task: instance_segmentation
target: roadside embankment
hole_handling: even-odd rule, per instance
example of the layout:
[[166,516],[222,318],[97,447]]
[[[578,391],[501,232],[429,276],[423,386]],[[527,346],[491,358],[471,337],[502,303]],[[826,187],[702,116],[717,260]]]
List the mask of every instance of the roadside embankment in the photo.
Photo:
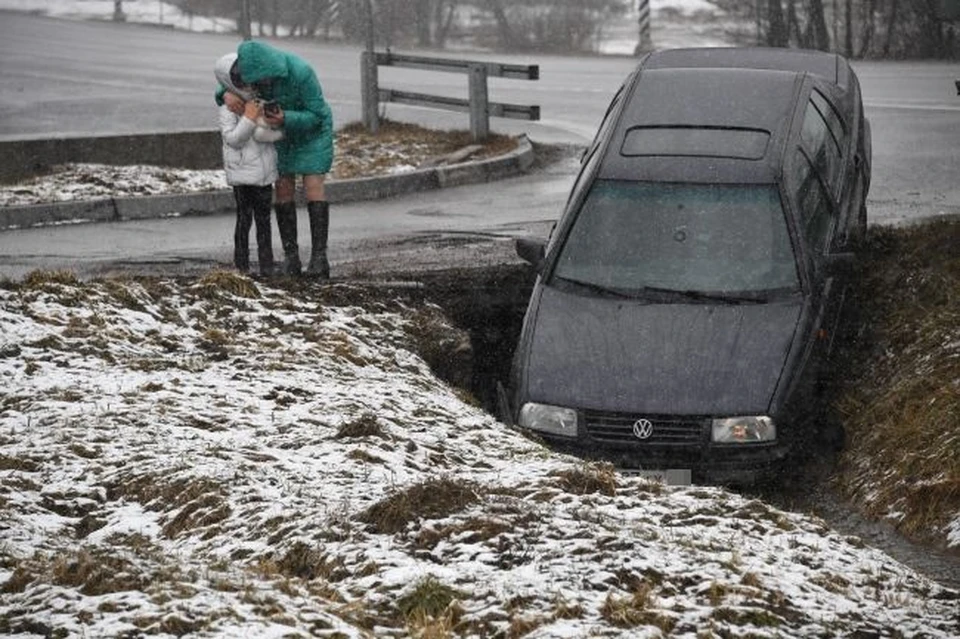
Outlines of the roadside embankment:
[[902,228],[872,227],[857,267],[856,280],[848,306],[847,333],[837,348],[832,406],[846,430],[846,443],[835,478],[836,487],[870,516],[891,522],[906,537],[960,555],[960,252],[960,220],[944,220]]

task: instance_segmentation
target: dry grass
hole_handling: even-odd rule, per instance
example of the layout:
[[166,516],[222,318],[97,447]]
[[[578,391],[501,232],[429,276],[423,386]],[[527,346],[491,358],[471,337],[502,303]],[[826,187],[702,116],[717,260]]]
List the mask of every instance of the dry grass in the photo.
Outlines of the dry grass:
[[49,285],[64,285],[75,286],[79,284],[79,280],[73,272],[65,270],[38,270],[28,273],[23,279],[23,287],[27,289],[44,289]]
[[422,518],[427,519],[440,518],[463,510],[481,500],[481,488],[470,481],[459,481],[447,478],[428,480],[397,491],[365,510],[359,517],[360,521],[369,525],[374,532],[384,534],[392,534],[403,531],[408,524]]
[[617,474],[613,465],[608,463],[586,463],[574,468],[556,473],[561,488],[566,492],[576,495],[582,495],[598,493],[608,496],[616,495],[617,485]]
[[[271,567],[284,576],[293,577],[305,580],[321,579],[328,582],[338,582],[350,576],[342,557],[331,556],[320,547],[311,546],[301,542],[297,542],[278,560]],[[264,563],[260,569],[266,573],[271,572]]]
[[229,517],[231,510],[226,498],[227,490],[217,482],[205,477],[168,479],[154,473],[145,473],[111,483],[107,488],[111,499],[126,499],[139,502],[147,509],[166,513],[161,519],[163,535],[169,539],[203,528],[215,526]]
[[19,562],[8,581],[4,583],[0,592],[9,593],[24,592],[31,583],[44,583],[77,588],[80,593],[90,596],[145,589],[151,581],[151,577],[143,573],[129,560],[113,549],[92,549],[80,548],[74,551],[64,552],[53,556],[40,553]]
[[613,626],[623,628],[630,628],[640,626],[654,626],[669,635],[676,623],[674,619],[654,609],[654,600],[653,587],[644,581],[629,596],[619,596],[609,593],[600,610],[600,616]]
[[342,424],[334,437],[336,439],[348,439],[368,437],[373,437],[385,439],[389,439],[388,435],[374,413],[369,412],[365,412],[356,419]]
[[445,637],[452,636],[454,627],[463,615],[463,609],[457,604],[458,600],[467,598],[464,594],[451,587],[444,584],[431,574],[416,583],[412,590],[398,599],[397,606],[400,613],[409,628],[414,631],[414,636],[425,637]]
[[[357,122],[349,124],[338,131],[336,143],[336,155],[332,173],[338,179],[375,176],[388,173],[396,167],[396,156],[400,155],[417,167],[428,161],[474,144],[468,131],[445,131],[429,129],[415,125],[388,120],[381,120],[378,134],[374,135],[366,131],[362,124]],[[505,154],[516,148],[517,140],[508,136],[492,134],[469,159],[487,158]]]
[[845,425],[847,443],[836,481],[847,495],[865,506],[868,512],[879,517],[892,512],[903,513],[897,524],[902,532],[918,540],[931,541],[941,537],[944,525],[960,511],[960,250],[960,221],[934,223],[907,229],[872,229],[857,274],[857,283],[847,324],[853,329],[838,346],[838,381],[833,406]]
[[192,289],[202,297],[213,300],[221,298],[224,293],[243,298],[255,299],[260,297],[260,292],[254,282],[247,277],[236,272],[227,270],[214,270],[200,277]]

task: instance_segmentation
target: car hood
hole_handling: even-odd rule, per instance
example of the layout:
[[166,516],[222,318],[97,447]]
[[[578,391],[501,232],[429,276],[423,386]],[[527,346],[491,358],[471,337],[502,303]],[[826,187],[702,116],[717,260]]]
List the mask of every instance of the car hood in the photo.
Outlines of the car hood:
[[781,374],[803,305],[800,299],[761,304],[659,303],[580,296],[548,287],[542,288],[526,366],[527,396],[530,401],[580,408],[634,413],[704,415],[765,414]]

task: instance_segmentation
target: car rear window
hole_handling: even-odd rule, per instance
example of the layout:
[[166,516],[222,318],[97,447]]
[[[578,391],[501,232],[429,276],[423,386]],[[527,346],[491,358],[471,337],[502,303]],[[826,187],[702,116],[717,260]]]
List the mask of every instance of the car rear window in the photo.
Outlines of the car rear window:
[[621,155],[628,157],[645,156],[693,156],[756,160],[763,159],[771,133],[764,130],[753,129],[696,127],[656,126],[658,127],[636,127],[627,131],[620,151]]
[[590,190],[560,251],[553,275],[566,279],[606,288],[628,291],[650,287],[709,293],[750,293],[799,288],[796,263],[778,190],[775,185],[738,185],[638,182],[598,180]]

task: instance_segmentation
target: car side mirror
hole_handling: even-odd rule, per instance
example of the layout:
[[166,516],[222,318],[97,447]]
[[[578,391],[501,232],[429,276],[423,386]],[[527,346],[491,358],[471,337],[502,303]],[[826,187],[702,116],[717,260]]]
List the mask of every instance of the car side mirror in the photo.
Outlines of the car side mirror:
[[853,267],[856,257],[853,252],[837,252],[824,255],[824,263],[825,271],[829,276],[844,275],[849,274]]
[[545,256],[545,243],[540,240],[525,238],[518,238],[515,242],[515,247],[517,255],[525,261],[532,265],[538,272],[542,269]]

